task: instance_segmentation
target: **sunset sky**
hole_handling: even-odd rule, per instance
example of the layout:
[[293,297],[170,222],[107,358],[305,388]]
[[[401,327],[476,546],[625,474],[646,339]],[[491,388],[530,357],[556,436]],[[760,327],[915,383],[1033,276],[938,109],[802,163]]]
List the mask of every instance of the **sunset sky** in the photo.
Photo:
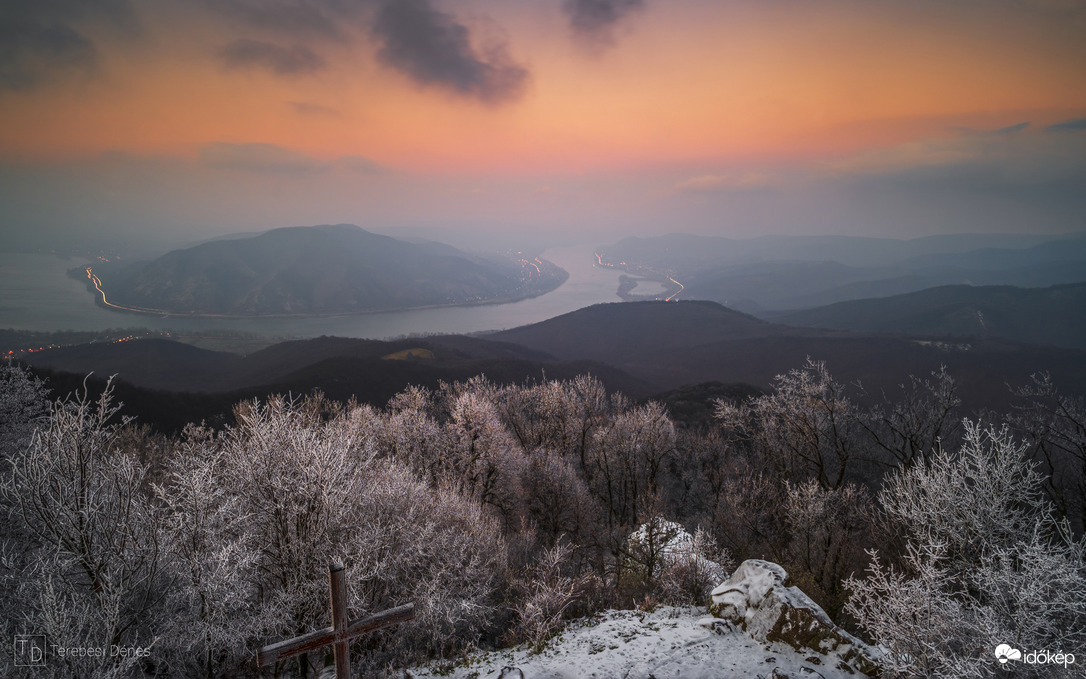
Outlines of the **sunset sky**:
[[1063,232],[1086,229],[1086,0],[198,0],[0,0],[0,225],[7,243],[50,248],[54,242],[116,238],[180,242],[225,233],[292,225],[349,222],[384,233],[459,238],[468,232],[503,238],[595,238],[685,232],[740,236],[768,233],[828,233],[904,237],[953,232]]

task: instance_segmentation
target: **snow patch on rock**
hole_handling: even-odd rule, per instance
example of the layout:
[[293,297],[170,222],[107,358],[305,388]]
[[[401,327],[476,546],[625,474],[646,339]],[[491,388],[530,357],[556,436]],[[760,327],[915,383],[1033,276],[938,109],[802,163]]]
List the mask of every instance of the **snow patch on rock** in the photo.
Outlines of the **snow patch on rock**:
[[876,668],[877,651],[835,624],[819,606],[798,588],[785,586],[788,576],[784,568],[777,564],[761,560],[747,560],[740,565],[729,579],[714,589],[711,595],[710,612],[716,617],[744,631],[757,641],[785,643],[800,652],[808,651],[829,656],[840,668],[865,673],[873,673]]

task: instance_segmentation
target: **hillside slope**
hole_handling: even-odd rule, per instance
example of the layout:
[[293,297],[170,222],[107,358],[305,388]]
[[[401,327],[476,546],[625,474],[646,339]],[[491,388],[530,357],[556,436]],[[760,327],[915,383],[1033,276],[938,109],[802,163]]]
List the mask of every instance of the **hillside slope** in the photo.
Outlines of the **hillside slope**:
[[781,322],[795,325],[865,332],[1000,338],[1033,344],[1086,349],[1086,282],[1042,288],[1020,288],[1008,286],[945,286],[897,296],[849,301],[778,316]]
[[149,263],[125,268],[94,267],[113,305],[182,314],[253,315],[332,314],[513,300],[544,293],[563,283],[567,273],[552,264],[541,262],[542,266],[512,259],[484,259],[438,243],[415,244],[372,233],[351,225],[279,228],[253,237],[211,241],[190,248],[173,251]]
[[491,334],[486,337],[544,351],[557,357],[599,360],[620,363],[633,356],[651,352],[663,354],[683,348],[724,340],[733,340],[798,334],[823,335],[831,334],[824,331],[799,330],[764,321],[713,302],[703,301],[664,302],[641,301],[637,302],[598,304],[533,324]]

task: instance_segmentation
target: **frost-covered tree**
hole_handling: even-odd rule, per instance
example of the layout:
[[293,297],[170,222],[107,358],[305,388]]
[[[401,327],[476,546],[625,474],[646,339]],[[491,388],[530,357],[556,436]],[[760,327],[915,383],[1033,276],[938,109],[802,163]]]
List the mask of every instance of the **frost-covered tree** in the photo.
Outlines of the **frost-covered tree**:
[[941,451],[928,462],[899,472],[888,481],[879,497],[888,520],[906,537],[906,555],[898,570],[875,559],[866,578],[851,578],[847,584],[854,593],[847,609],[887,652],[883,667],[890,676],[980,677],[998,672],[993,650],[1003,643],[1029,648],[1072,651],[1086,644],[1086,565],[1083,542],[1073,538],[1066,523],[1052,520],[1052,508],[1042,494],[1042,479],[1024,455],[1024,446],[1012,439],[1007,428],[997,429],[966,421],[962,447],[956,455]]
[[374,422],[376,443],[378,456],[389,456],[406,465],[423,478],[428,479],[432,485],[436,485],[443,480],[443,457],[446,446],[445,432],[434,415],[435,409],[434,396],[429,390],[412,386],[397,395],[390,401],[386,412]]
[[926,461],[942,447],[956,445],[961,423],[958,413],[961,403],[957,393],[957,384],[944,365],[932,372],[929,378],[920,378],[910,375],[907,381],[900,385],[900,397],[892,399],[885,395],[861,420],[875,447],[887,455],[894,464],[903,467]]
[[845,481],[850,462],[859,446],[858,410],[847,396],[843,385],[833,380],[824,362],[808,359],[804,367],[776,377],[772,393],[754,398],[738,406],[725,401],[718,401],[715,414],[721,425],[750,449],[752,459],[771,466],[782,479],[797,481],[813,478],[826,488],[839,488]]
[[[29,445],[34,431],[45,422],[49,407],[48,395],[44,384],[25,369],[7,360],[0,363],[0,478],[9,477],[11,470],[11,456],[24,452]],[[18,590],[29,565],[32,538],[28,527],[18,521],[10,520],[11,498],[0,497],[0,511],[5,520],[0,521],[0,610],[13,613],[0,617],[0,634],[10,639],[17,629],[14,612],[22,608]],[[7,676],[14,672],[10,657],[0,656],[0,674]]]
[[173,584],[165,603],[166,621],[162,631],[162,650],[171,673],[178,675],[213,677],[239,673],[243,664],[249,661],[247,649],[257,644],[258,634],[269,626],[261,614],[256,580],[252,577],[258,557],[256,546],[246,528],[249,517],[245,515],[240,497],[222,482],[222,452],[217,446],[212,431],[190,425],[169,462],[165,482],[156,487],[157,496],[166,509],[165,543],[166,547],[165,570],[172,576]]
[[603,384],[591,375],[582,375],[567,381],[549,381],[538,385],[510,386],[495,394],[494,401],[500,415],[511,433],[520,443],[524,450],[543,448],[551,450],[575,462],[585,474],[594,444],[596,432],[616,414],[629,408],[629,402],[619,394],[608,394]]
[[[0,488],[13,520],[30,535],[29,555],[18,578],[24,629],[45,635],[58,647],[146,647],[153,644],[158,621],[153,617],[162,594],[161,512],[148,495],[146,484],[147,467],[139,462],[134,452],[118,445],[125,422],[117,417],[120,406],[113,402],[111,383],[95,401],[84,392],[53,403],[45,423],[33,435],[29,447],[12,455],[9,474]],[[107,676],[126,670],[136,658],[56,657],[50,670],[71,676]]]
[[783,499],[783,523],[787,540],[781,561],[801,589],[815,598],[835,620],[847,597],[843,581],[866,562],[865,547],[871,544],[875,515],[871,495],[864,487],[849,482],[837,489],[826,489],[812,479],[798,484],[787,483]]
[[522,503],[526,516],[535,528],[535,535],[544,548],[553,548],[561,539],[570,542],[573,547],[562,556],[582,562],[581,548],[591,549],[598,547],[603,509],[596,498],[592,497],[586,483],[572,462],[548,449],[536,449],[530,454],[520,485],[524,493]]
[[265,637],[279,639],[328,625],[327,565],[342,560],[347,566],[351,617],[408,602],[417,604],[417,621],[397,629],[395,636],[377,634],[355,643],[384,651],[386,659],[417,657],[420,653],[445,651],[475,639],[493,613],[493,592],[504,566],[505,548],[497,523],[476,503],[460,495],[454,488],[432,487],[412,474],[401,461],[377,455],[375,413],[363,407],[329,408],[318,400],[295,403],[277,397],[264,404],[248,402],[237,409],[237,425],[219,437],[220,457],[214,460],[219,483],[229,491],[223,501],[234,502],[255,555],[249,578],[258,591]]
[[481,389],[469,389],[458,395],[450,405],[450,419],[446,427],[447,447],[442,457],[441,464],[448,474],[449,479],[459,483],[464,492],[482,504],[492,506],[508,521],[514,520],[520,501],[520,479],[527,461],[521,448],[508,434],[488,394]]
[[606,426],[599,429],[586,465],[589,487],[601,502],[607,514],[608,526],[620,529],[623,541],[628,532],[646,520],[658,498],[660,486],[660,476],[666,461],[675,451],[675,429],[663,406],[655,401],[617,414]]
[[27,369],[4,360],[0,365],[0,469],[4,468],[12,454],[23,449],[29,444],[32,433],[43,421],[47,414],[49,405],[48,392],[43,382],[32,375]]

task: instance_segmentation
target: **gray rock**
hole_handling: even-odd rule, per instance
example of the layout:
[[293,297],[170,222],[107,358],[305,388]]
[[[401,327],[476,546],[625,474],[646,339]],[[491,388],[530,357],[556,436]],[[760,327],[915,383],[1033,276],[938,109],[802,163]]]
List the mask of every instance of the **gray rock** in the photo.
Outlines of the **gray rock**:
[[809,597],[796,587],[784,586],[789,575],[779,564],[761,560],[747,560],[741,564],[727,580],[712,591],[709,609],[712,614],[747,632],[757,641],[785,643],[800,651],[813,651],[826,656],[834,656],[843,667],[864,674],[877,673],[877,651],[833,623],[827,614]]

